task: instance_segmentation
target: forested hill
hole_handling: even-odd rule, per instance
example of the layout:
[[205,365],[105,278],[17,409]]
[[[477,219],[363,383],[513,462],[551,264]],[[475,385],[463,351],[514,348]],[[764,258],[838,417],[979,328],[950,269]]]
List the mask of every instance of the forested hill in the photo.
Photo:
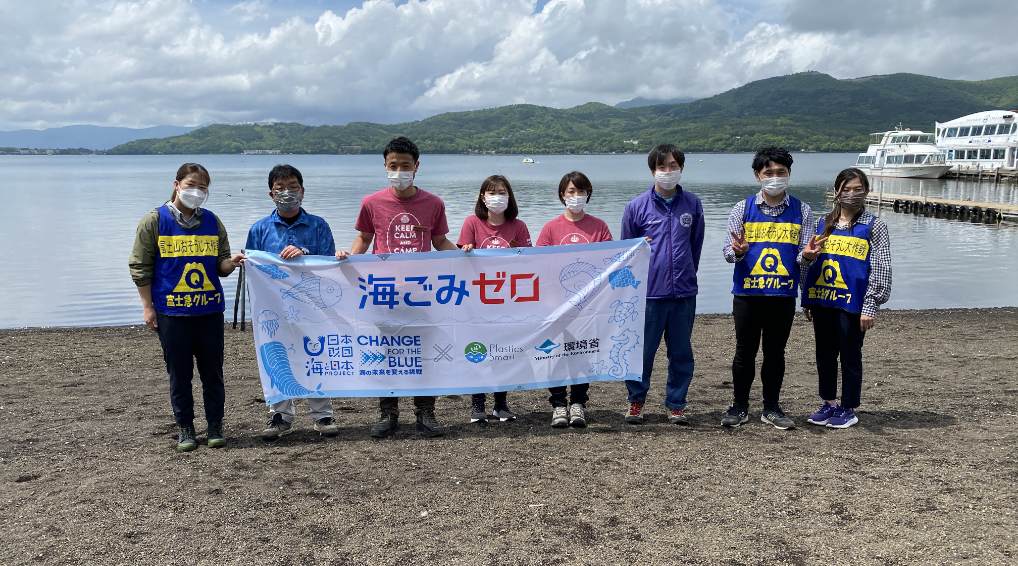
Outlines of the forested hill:
[[362,153],[379,153],[390,138],[399,135],[409,136],[427,153],[489,152],[526,154],[563,153],[645,152],[658,143],[673,142],[688,151],[723,152],[752,151],[769,144],[798,149],[811,147],[819,151],[854,151],[866,148],[870,133],[891,129],[900,122],[907,128],[932,131],[935,121],[945,121],[979,111],[994,109],[1018,109],[1018,76],[981,81],[956,81],[911,74],[899,74],[839,80],[821,73],[807,72],[761,80],[708,98],[680,104],[664,104],[623,109],[593,102],[565,110],[531,105],[514,105],[475,111],[446,113],[419,121],[390,125],[356,122],[343,126],[308,126],[292,123],[265,125],[211,125],[180,136],[124,143],[107,152],[115,154],[188,154],[233,153],[257,149],[324,154],[341,152],[341,146],[359,146]]

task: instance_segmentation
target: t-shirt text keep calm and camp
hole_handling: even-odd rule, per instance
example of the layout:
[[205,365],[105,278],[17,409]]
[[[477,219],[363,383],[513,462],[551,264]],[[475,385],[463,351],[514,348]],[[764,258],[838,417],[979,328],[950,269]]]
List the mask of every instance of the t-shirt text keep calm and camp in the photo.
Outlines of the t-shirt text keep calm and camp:
[[359,214],[354,228],[360,232],[374,233],[372,254],[423,252],[432,250],[432,237],[449,233],[444,203],[440,197],[420,189],[410,198],[400,198],[395,195],[392,186],[363,197]]

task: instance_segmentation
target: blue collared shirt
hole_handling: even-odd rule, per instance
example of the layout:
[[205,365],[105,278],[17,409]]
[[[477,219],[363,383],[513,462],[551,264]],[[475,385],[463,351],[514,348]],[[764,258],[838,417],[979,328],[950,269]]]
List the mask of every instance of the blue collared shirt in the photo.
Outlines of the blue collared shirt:
[[325,220],[320,217],[309,214],[301,207],[301,214],[293,224],[289,225],[280,218],[276,210],[266,217],[255,222],[249,231],[245,246],[245,250],[258,250],[278,254],[289,245],[308,249],[311,255],[334,255],[336,251],[335,244],[331,228]]

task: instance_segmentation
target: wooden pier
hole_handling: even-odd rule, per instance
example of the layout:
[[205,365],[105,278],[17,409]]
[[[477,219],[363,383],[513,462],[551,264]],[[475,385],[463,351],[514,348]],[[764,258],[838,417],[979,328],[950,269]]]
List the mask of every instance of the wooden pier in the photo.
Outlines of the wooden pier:
[[[875,205],[877,212],[886,206],[897,212],[966,220],[989,223],[1018,222],[1018,205],[998,202],[982,202],[922,196],[920,188],[920,196],[871,191],[866,199],[867,205]],[[829,189],[826,194],[828,201],[833,201],[834,195]]]

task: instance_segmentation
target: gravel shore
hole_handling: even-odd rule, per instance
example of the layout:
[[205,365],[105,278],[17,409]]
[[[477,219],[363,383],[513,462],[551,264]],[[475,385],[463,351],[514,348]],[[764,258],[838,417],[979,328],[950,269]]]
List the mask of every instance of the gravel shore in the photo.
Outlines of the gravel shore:
[[[659,352],[646,425],[625,425],[626,395],[621,383],[593,384],[586,429],[551,429],[547,391],[510,392],[509,403],[522,417],[514,423],[469,424],[469,396],[439,398],[437,414],[449,433],[430,440],[413,430],[412,403],[404,399],[401,431],[389,440],[370,439],[368,430],[378,416],[376,399],[336,399],[339,438],[325,439],[312,430],[305,403],[298,403],[297,431],[270,445],[256,438],[268,418],[258,378],[251,332],[226,331],[227,449],[177,453],[165,371],[156,335],[143,327],[0,330],[0,519],[5,528],[0,547],[2,564],[300,564],[462,564],[466,565],[595,564],[813,565],[818,564],[1018,564],[1018,432],[1018,308],[880,312],[876,329],[867,335],[860,425],[843,431],[807,425],[805,418],[818,406],[812,327],[797,316],[789,343],[782,405],[799,427],[785,432],[760,422],[760,383],[754,386],[749,424],[726,430],[718,424],[730,400],[734,331],[731,316],[698,316],[693,336],[697,365],[689,396],[690,426],[668,425],[663,404],[663,352]],[[204,428],[197,379],[199,441]]]

